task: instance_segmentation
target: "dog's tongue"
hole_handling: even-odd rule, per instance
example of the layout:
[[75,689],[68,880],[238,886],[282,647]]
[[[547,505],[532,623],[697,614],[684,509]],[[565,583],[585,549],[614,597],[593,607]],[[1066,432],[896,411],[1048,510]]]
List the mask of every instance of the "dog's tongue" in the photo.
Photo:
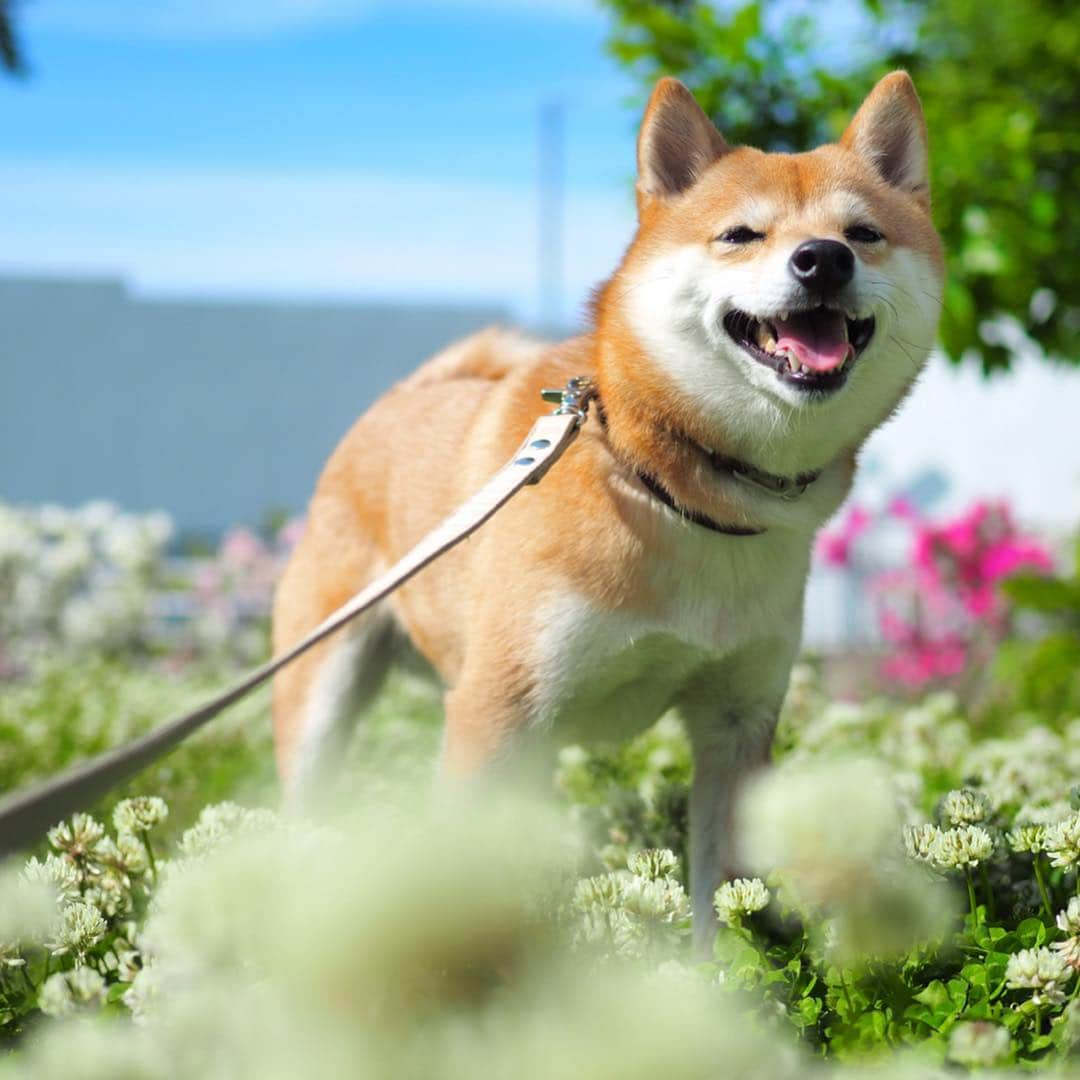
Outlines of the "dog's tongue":
[[823,373],[837,369],[855,352],[848,340],[845,316],[841,312],[820,309],[813,312],[802,312],[793,314],[786,320],[773,320],[777,338],[777,351],[786,350],[803,365],[816,372]]

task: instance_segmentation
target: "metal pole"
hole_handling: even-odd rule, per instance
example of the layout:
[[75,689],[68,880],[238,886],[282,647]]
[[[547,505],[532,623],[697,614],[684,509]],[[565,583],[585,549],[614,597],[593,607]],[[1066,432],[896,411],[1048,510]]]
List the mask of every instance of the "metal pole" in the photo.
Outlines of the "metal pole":
[[538,128],[538,275],[539,313],[543,330],[550,331],[559,330],[564,322],[563,301],[565,142],[565,107],[561,100],[551,99],[540,106]]

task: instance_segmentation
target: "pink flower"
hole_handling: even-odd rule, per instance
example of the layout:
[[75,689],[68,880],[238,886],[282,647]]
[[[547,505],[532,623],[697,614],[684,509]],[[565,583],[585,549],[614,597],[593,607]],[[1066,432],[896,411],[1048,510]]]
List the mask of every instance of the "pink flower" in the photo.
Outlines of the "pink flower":
[[954,639],[943,639],[938,641],[928,641],[912,645],[887,658],[881,665],[882,672],[887,678],[913,689],[919,689],[932,682],[957,676],[965,669],[968,659],[966,646]]
[[279,531],[276,538],[279,547],[287,551],[292,550],[299,541],[303,534],[306,522],[304,517],[295,517],[286,522]]
[[253,564],[266,554],[265,544],[252,531],[239,525],[229,530],[222,542],[220,549],[220,557],[223,562],[231,566],[238,567]]
[[914,505],[910,500],[903,496],[897,496],[890,501],[887,508],[887,513],[891,516],[914,523],[918,520],[918,511]]
[[948,521],[936,523],[919,519],[906,500],[894,500],[888,512],[908,523],[913,533],[909,567],[877,575],[870,585],[877,605],[880,634],[894,651],[882,665],[882,673],[890,680],[913,688],[959,675],[971,661],[971,643],[980,637],[999,638],[1007,628],[1007,602],[996,587],[1002,579],[1024,567],[1048,572],[1053,566],[1049,553],[1038,541],[1020,534],[1005,502],[979,502]]
[[834,530],[820,532],[817,544],[817,555],[827,565],[838,567],[850,565],[852,556],[852,546],[859,536],[868,530],[872,523],[872,516],[861,507],[853,506],[841,524]]
[[1027,567],[1045,572],[1053,571],[1053,560],[1045,548],[1036,541],[1018,537],[1010,537],[996,544],[985,553],[981,563],[981,573],[984,578],[994,581],[1007,577],[1023,567]]

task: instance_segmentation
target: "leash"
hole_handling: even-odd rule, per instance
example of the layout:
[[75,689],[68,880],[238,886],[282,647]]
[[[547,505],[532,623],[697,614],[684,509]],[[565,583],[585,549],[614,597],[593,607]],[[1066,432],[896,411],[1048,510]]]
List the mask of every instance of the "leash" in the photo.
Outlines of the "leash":
[[97,800],[114,787],[138,773],[305,652],[359,616],[478,529],[525,486],[537,484],[576,438],[596,391],[590,378],[572,378],[563,390],[542,390],[543,400],[558,403],[557,410],[538,419],[512,458],[490,481],[419,542],[390,569],[347,601],[293,647],[260,665],[211,700],[124,746],[98,755],[32,787],[18,791],[0,802],[0,858],[19,851],[36,841],[52,825]]

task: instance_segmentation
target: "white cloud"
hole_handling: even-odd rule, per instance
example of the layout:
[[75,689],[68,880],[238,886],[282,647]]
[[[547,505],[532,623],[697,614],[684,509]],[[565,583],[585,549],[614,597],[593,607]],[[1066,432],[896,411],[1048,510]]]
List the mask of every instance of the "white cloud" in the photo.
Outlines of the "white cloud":
[[[536,199],[531,187],[436,182],[358,172],[290,172],[0,164],[0,200],[6,219],[0,271],[120,273],[141,289],[163,292],[306,295],[367,295],[497,300],[523,317],[536,313]],[[633,208],[625,188],[568,192],[566,208],[566,316],[579,310],[591,287],[611,272],[633,229]]]
[[597,5],[590,0],[399,0],[395,4],[387,0],[41,0],[25,9],[24,18],[37,30],[54,30],[95,36],[200,40],[268,36],[301,29],[353,22],[381,9],[484,11],[505,16],[547,14],[576,19],[598,18]]

